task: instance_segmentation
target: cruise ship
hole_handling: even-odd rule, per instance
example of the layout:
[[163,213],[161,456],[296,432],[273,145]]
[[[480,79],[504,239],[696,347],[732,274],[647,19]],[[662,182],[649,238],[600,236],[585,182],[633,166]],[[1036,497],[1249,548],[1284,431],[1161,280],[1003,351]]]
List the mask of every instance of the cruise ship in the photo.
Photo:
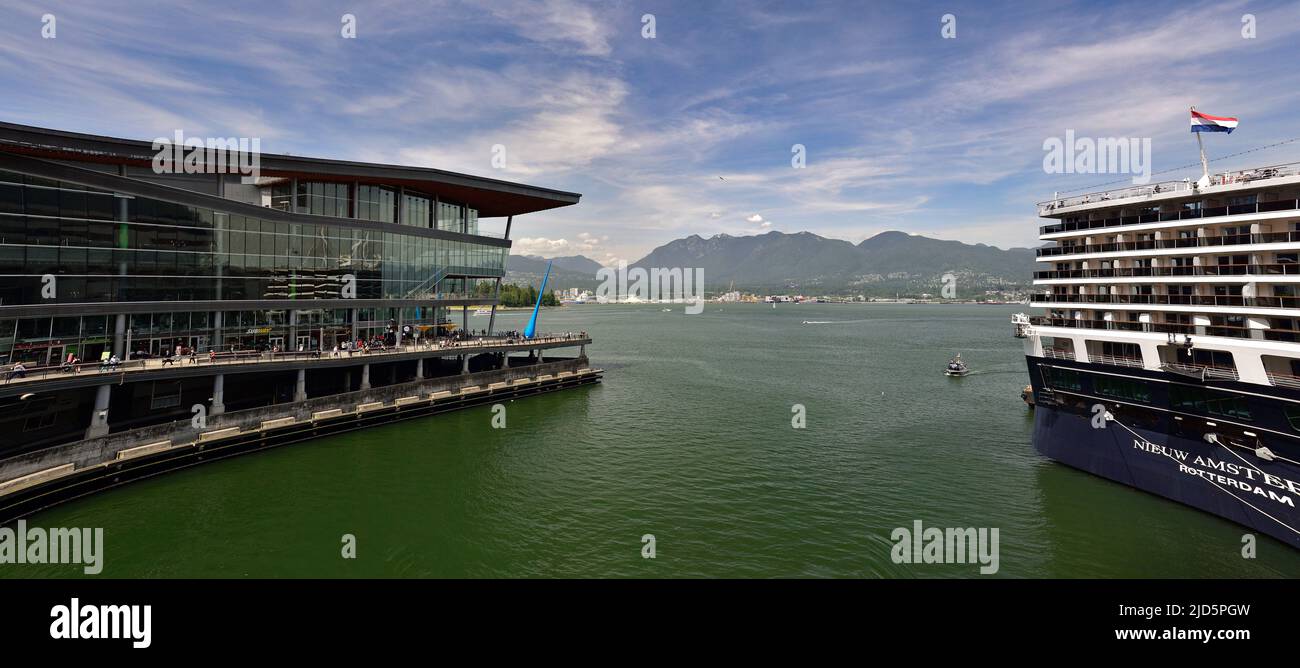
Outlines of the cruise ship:
[[1053,221],[1040,229],[1040,239],[1055,243],[1038,249],[1031,306],[1046,314],[1013,316],[1014,334],[1023,340],[1036,408],[1033,443],[1039,453],[1064,464],[1201,509],[1300,548],[1300,283],[1300,164],[1285,164],[1057,199],[1038,204],[1039,216]]

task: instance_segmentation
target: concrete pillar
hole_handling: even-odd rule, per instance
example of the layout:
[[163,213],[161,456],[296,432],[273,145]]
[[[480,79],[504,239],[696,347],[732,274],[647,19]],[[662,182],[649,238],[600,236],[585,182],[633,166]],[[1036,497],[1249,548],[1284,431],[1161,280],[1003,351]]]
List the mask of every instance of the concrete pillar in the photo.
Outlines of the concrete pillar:
[[223,340],[222,330],[223,328],[223,311],[215,311],[213,322],[213,334],[211,348],[218,351],[222,350]]
[[98,386],[90,424],[85,433],[85,438],[89,439],[104,436],[109,433],[108,415],[112,385],[107,384]]
[[288,326],[289,332],[285,347],[285,351],[297,352],[298,348],[297,339],[297,309],[289,309],[288,314]]
[[351,309],[351,342],[355,342],[357,340],[358,336],[357,309]]
[[543,349],[538,348],[536,352],[536,356],[538,364],[544,363],[544,354]]
[[580,347],[579,356],[581,357],[585,357],[585,344],[581,344]]
[[294,398],[294,402],[301,402],[307,399],[305,376],[305,369],[299,369],[297,373],[297,380]]
[[218,373],[213,380],[212,400],[209,412],[209,416],[214,416],[219,415],[225,412],[224,399],[224,375]]
[[115,316],[113,347],[113,353],[117,355],[119,359],[126,361],[126,314],[120,313]]
[[501,353],[502,362],[502,366],[501,368],[505,369],[509,368],[508,356],[508,352]]
[[461,374],[469,374],[469,355],[465,354],[460,356],[462,361],[462,367]]
[[370,383],[369,372],[370,371],[369,364],[364,364],[362,370],[362,375],[361,379],[360,390],[367,390],[371,389]]
[[417,359],[415,374],[415,378],[419,380],[424,378],[424,361],[421,357],[421,359]]
[[390,376],[389,385],[395,385],[397,382],[397,375],[398,365],[394,363],[390,365]]

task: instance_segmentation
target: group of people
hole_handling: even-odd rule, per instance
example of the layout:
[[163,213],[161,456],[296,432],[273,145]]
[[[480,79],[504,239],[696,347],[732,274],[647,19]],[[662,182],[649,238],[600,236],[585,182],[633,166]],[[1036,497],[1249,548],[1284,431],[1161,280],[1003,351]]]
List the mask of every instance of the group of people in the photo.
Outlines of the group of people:
[[[429,337],[416,340],[416,344],[428,347],[441,347],[488,337],[502,338],[508,343],[515,343],[524,339],[521,332],[512,330],[491,334],[486,330],[459,330],[447,336]],[[368,339],[359,338],[354,341],[343,341],[333,346],[332,357],[351,356],[356,353],[386,352],[393,348],[381,334]],[[177,359],[188,359],[190,364],[200,364],[198,349],[188,346],[178,345],[172,350],[168,350],[161,358],[163,366],[174,364]],[[117,369],[122,362],[117,355],[105,352],[100,358],[99,371],[112,371]],[[68,353],[59,369],[64,372],[76,373],[83,361],[73,353]],[[28,368],[21,362],[16,362],[5,373],[5,382],[26,377]],[[268,347],[258,347],[259,353],[268,352],[274,355],[283,352],[278,344]],[[209,349],[207,359],[210,364],[217,361],[216,349]],[[149,354],[144,351],[139,351],[131,357],[142,359],[149,358]],[[232,348],[230,354],[238,356],[239,352]],[[320,350],[313,350],[314,355],[320,357]],[[572,338],[575,334],[571,332],[565,335]],[[575,333],[584,338],[587,333]],[[299,352],[304,352],[304,346],[299,346]]]

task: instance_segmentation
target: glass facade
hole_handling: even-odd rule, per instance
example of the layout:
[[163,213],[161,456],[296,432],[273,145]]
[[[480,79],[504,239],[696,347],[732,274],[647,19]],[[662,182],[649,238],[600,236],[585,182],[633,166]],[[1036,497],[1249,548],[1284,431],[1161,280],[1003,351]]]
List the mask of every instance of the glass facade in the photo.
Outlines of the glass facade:
[[[483,277],[502,276],[507,248],[460,241],[427,238],[336,225],[275,221],[144,198],[119,198],[110,193],[0,172],[0,305],[98,302],[291,299],[337,299],[344,284],[355,278],[355,299],[426,299],[435,282],[446,293],[449,283],[438,278],[449,273]],[[42,294],[46,274],[57,277],[53,298]],[[321,206],[332,202],[322,189]],[[125,206],[125,220],[115,220]]]
[[395,222],[395,191],[379,186],[361,185],[357,189],[357,213],[356,217],[360,219],[381,222]]
[[[398,308],[357,309],[355,328],[351,309],[251,310],[219,312],[188,311],[127,314],[124,332],[124,345],[129,357],[160,356],[177,348],[192,348],[205,354],[209,350],[229,351],[242,350],[327,350],[355,336],[364,340],[382,338],[399,319]],[[95,361],[112,350],[116,316],[89,316],[0,318],[0,357],[5,363],[22,362],[38,366],[58,364],[71,354],[85,361]],[[432,336],[449,322],[444,308],[417,308],[401,309],[400,321],[417,329],[422,337]]]
[[418,227],[426,228],[430,227],[430,202],[428,198],[416,195],[404,195],[402,209],[402,224]]
[[[323,350],[356,336],[365,340],[384,335],[399,321],[430,337],[446,325],[446,308],[429,306],[348,309],[312,307],[312,299],[433,299],[437,295],[453,298],[471,292],[477,279],[503,276],[507,247],[321,223],[280,221],[112,192],[0,170],[0,306],[116,302],[169,302],[171,309],[191,301],[231,301],[222,311],[170,311],[126,314],[121,324],[126,352],[159,355],[178,346],[200,350],[296,349]],[[57,364],[70,353],[90,362],[111,351],[119,323],[116,315],[0,318],[0,361]],[[294,195],[288,182],[271,188],[272,206],[294,208],[320,215],[347,216],[349,185],[302,182]],[[397,191],[375,186],[357,187],[359,217],[381,219],[395,215]],[[435,201],[411,194],[403,199],[405,223],[429,227]],[[240,309],[240,300],[303,300],[302,309]]]
[[[292,212],[296,209],[297,213],[349,218],[388,223],[397,222],[404,225],[478,235],[478,213],[476,209],[449,202],[442,202],[433,197],[411,192],[399,193],[395,189],[373,185],[351,185],[343,183],[301,181],[297,183],[297,196],[293,192],[294,185],[289,180],[270,186],[270,204],[272,208]],[[401,203],[400,214],[397,205],[400,198]]]
[[316,215],[321,215],[337,217],[350,217],[349,204],[349,185],[345,183],[315,182],[302,181],[297,184],[297,200],[298,212]]
[[463,211],[461,206],[444,202],[438,202],[437,207],[437,229],[451,231],[459,232],[463,231]]

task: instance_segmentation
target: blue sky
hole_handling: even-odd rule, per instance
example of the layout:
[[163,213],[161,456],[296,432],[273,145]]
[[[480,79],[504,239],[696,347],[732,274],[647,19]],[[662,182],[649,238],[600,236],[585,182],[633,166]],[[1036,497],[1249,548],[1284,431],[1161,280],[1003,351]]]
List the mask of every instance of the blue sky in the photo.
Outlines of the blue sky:
[[[1197,161],[1195,143],[1187,128],[1187,108],[1242,118],[1238,132],[1208,137],[1208,154],[1219,156],[1300,136],[1295,101],[1300,82],[1300,6],[1293,2],[688,2],[551,0],[378,2],[6,2],[0,18],[0,120],[141,139],[172,135],[260,137],[263,151],[431,166],[581,192],[582,204],[516,220],[516,252],[633,260],[679,236],[807,231],[855,242],[888,229],[1007,247],[1037,245],[1034,204],[1053,194],[1125,178],[1113,175],[1056,175],[1043,173],[1043,141],[1071,130],[1088,137],[1151,137],[1156,172]],[[1214,164],[1227,168],[1300,161],[1300,142]],[[356,15],[357,39],[339,35],[344,13]],[[41,16],[56,16],[56,39],[41,39]],[[791,168],[793,144],[807,147],[807,168]],[[941,38],[941,16],[956,16],[956,39]],[[1257,38],[1242,38],[1242,14],[1256,16]],[[642,38],[642,15],[655,16],[655,39]],[[506,147],[505,168],[492,166],[492,146]],[[1156,180],[1198,175],[1194,169],[1158,176]]]

